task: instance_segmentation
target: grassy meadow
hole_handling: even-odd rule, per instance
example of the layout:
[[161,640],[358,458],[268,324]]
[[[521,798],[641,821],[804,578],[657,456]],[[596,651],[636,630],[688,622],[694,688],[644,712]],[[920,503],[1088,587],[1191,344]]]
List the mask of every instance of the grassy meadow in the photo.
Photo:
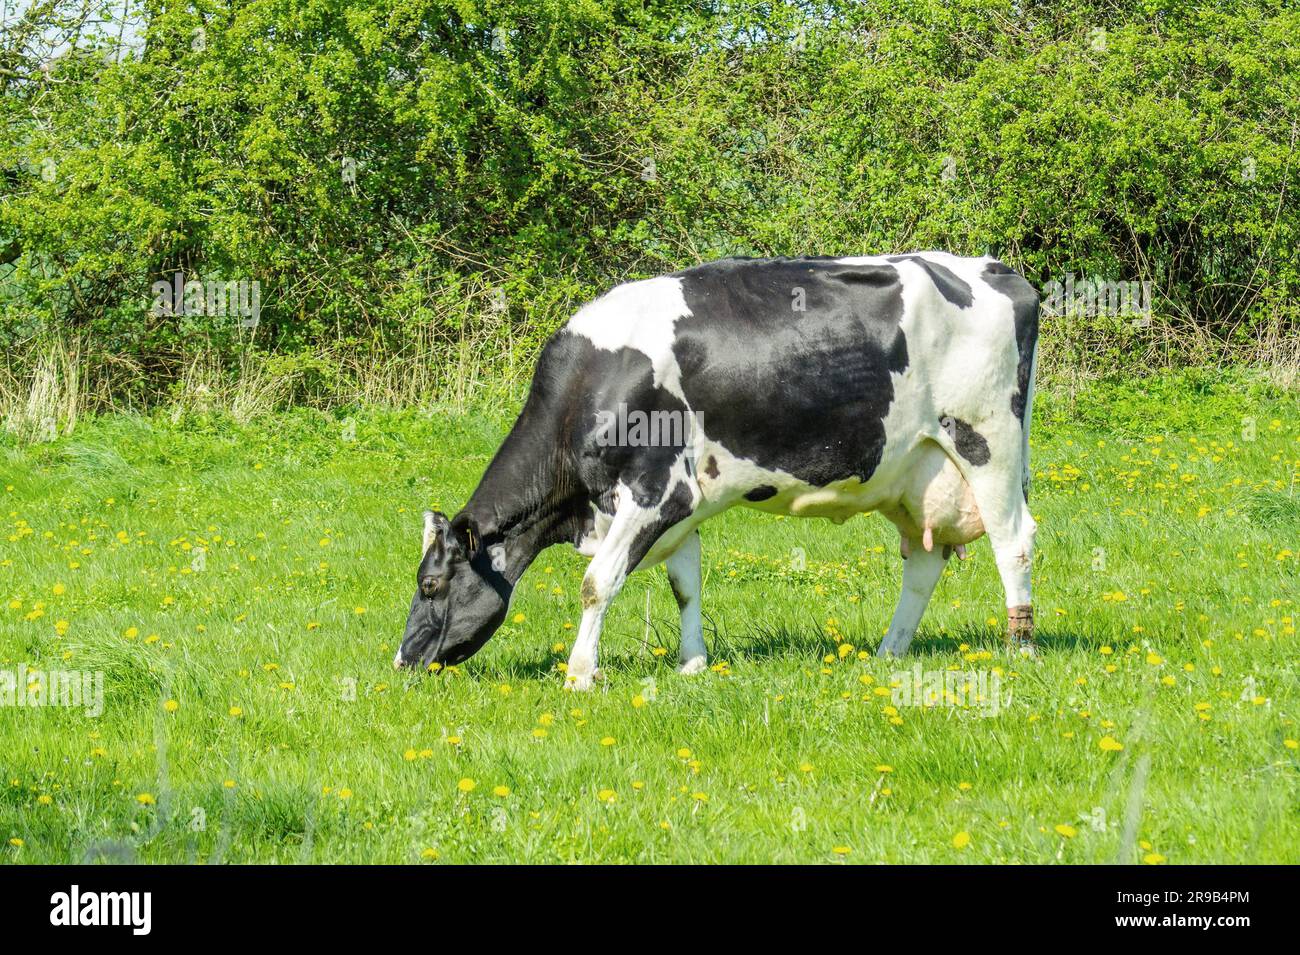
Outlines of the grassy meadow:
[[[676,675],[677,612],[662,568],[632,577],[607,619],[601,661],[606,679],[585,695],[561,688],[585,561],[567,547],[545,552],[522,580],[505,627],[476,658],[440,676],[398,674],[390,667],[413,589],[423,507],[452,511],[466,498],[510,423],[509,409],[293,411],[241,425],[221,415],[104,415],[47,444],[0,444],[0,668],[103,673],[103,714],[67,707],[0,706],[0,862],[66,862],[982,862],[1300,862],[1300,692],[1295,628],[1300,574],[1300,402],[1244,373],[1196,372],[1137,383],[1042,392],[1035,410],[1032,509],[1040,525],[1034,575],[1041,658],[1015,660],[1002,653],[1003,599],[986,540],[945,573],[908,660],[871,657],[892,612],[902,571],[895,530],[881,517],[860,517],[841,526],[734,511],[704,525],[704,602],[712,671],[691,678]],[[907,705],[889,685],[915,666],[1000,690],[998,708],[961,690],[930,705]]]

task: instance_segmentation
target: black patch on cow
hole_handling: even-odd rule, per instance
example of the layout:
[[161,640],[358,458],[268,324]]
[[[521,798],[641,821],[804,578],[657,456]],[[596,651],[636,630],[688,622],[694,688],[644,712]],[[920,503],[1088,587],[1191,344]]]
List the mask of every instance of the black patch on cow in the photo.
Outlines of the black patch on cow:
[[892,263],[907,261],[915,263],[925,271],[942,296],[948,301],[960,308],[968,308],[974,303],[973,292],[970,285],[945,266],[928,260],[918,255],[889,256],[888,261]]
[[693,497],[687,484],[679,481],[669,496],[660,507],[658,521],[643,528],[638,532],[629,549],[627,566],[634,569],[643,560],[660,536],[671,527],[688,517],[693,511]]
[[816,487],[852,477],[866,482],[878,467],[885,443],[884,418],[895,396],[890,375],[908,368],[907,344],[900,325],[903,313],[902,285],[895,268],[888,265],[847,265],[828,259],[727,259],[678,272],[690,315],[677,320],[673,350],[680,368],[683,391],[693,410],[703,416],[710,436],[734,454],[770,470],[783,470]]
[[704,469],[709,478],[715,479],[719,476],[719,472],[716,460],[714,456],[710,455],[706,460]]
[[986,439],[967,422],[951,416],[945,416],[940,419],[940,424],[953,440],[957,451],[961,456],[974,465],[986,465],[990,459],[990,450]]
[[[649,508],[657,506],[669,489],[672,466],[685,449],[688,411],[676,396],[655,385],[649,357],[634,349],[600,350],[586,338],[562,329],[545,345],[536,367],[525,408],[484,474],[465,510],[477,520],[488,542],[529,529],[538,549],[563,540],[579,540],[592,523],[593,508],[611,516],[616,509],[616,490],[620,482],[628,486],[637,504]],[[650,441],[630,442],[634,420],[649,421]],[[608,424],[622,414],[630,427],[609,429]],[[660,426],[666,421],[676,422],[677,427]]]
[[612,489],[621,481],[628,486],[637,505],[654,508],[667,493],[671,466],[681,455],[687,440],[688,410],[672,393],[655,385],[651,360],[639,350],[624,348],[612,351],[595,348],[587,338],[563,330],[547,344],[533,382],[545,374],[549,387],[568,390],[562,414],[564,438],[571,446],[554,448],[555,453],[571,459],[579,484],[602,511],[613,513]]
[[774,486],[768,485],[761,485],[749,491],[744,495],[746,499],[752,502],[760,502],[769,499],[777,494],[777,490]]
[[1011,410],[1023,424],[1030,383],[1034,351],[1036,346],[1039,328],[1040,296],[1029,282],[1001,262],[992,262],[985,267],[982,277],[991,287],[1010,298],[1013,304],[1014,329],[1018,353],[1017,375],[1016,380],[1017,388],[1011,397]]

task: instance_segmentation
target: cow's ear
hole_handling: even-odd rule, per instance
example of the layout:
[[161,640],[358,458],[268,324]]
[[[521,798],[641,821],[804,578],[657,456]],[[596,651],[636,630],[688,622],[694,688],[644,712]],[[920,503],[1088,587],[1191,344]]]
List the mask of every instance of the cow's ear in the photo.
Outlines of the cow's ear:
[[441,513],[429,510],[425,510],[423,515],[424,521],[422,554],[427,553],[438,540],[440,536],[444,537],[450,525],[448,519]]
[[468,559],[473,559],[478,553],[482,545],[481,535],[477,521],[465,512],[461,512],[452,519],[450,526],[452,532],[462,551]]

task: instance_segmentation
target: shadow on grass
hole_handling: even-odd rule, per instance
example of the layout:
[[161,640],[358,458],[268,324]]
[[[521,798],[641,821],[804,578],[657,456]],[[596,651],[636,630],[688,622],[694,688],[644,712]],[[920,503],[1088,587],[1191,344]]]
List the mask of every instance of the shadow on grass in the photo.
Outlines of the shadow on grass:
[[[817,627],[803,628],[777,625],[757,628],[745,633],[724,633],[711,626],[705,628],[710,665],[725,661],[730,664],[784,661],[820,667],[826,654],[836,650],[829,637]],[[942,633],[922,627],[903,660],[961,656],[965,652],[988,650],[1000,657],[1006,647],[1002,630],[975,624]],[[660,677],[676,671],[678,634],[656,634],[656,640],[645,642],[635,637],[636,649],[613,651],[605,647],[600,666],[607,672],[635,678]],[[461,666],[466,678],[485,680],[564,680],[555,656],[499,661],[487,654]],[[1091,653],[1108,643],[1118,646],[1125,638],[1123,633],[1102,634],[1074,628],[1044,628],[1037,630],[1036,641],[1040,656],[1081,651]],[[865,650],[874,659],[881,639],[862,642],[847,634],[855,653]],[[655,657],[653,648],[662,646],[667,652]],[[621,647],[626,645],[620,635],[614,635]]]

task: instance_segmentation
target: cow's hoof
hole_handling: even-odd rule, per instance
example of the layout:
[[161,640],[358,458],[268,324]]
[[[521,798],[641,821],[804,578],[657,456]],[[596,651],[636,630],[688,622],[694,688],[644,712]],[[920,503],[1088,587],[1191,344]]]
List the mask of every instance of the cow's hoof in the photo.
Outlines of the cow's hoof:
[[1025,659],[1038,660],[1039,656],[1036,646],[1032,641],[1017,641],[1010,646],[1012,654]]
[[693,675],[701,673],[707,670],[708,666],[706,656],[700,655],[685,661],[678,667],[677,672],[683,675]]
[[580,692],[585,692],[591,690],[595,681],[603,678],[603,672],[599,669],[587,673],[571,672],[566,675],[565,684],[565,689]]
[[585,692],[591,690],[593,683],[593,674],[571,674],[566,675],[564,689],[576,692]]

